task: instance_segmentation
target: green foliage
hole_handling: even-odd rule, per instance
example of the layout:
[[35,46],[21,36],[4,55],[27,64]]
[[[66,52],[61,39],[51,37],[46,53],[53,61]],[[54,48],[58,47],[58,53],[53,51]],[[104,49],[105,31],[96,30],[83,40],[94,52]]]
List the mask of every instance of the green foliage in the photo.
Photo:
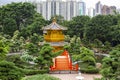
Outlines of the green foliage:
[[21,55],[8,55],[10,56],[6,56],[6,61],[8,61],[14,63],[15,65],[16,66],[20,68],[24,68],[25,64],[26,65],[28,64],[26,63],[22,60],[20,58]]
[[33,56],[28,54],[28,52],[24,52],[22,56],[20,57],[23,61],[27,62],[34,61],[34,57]]
[[41,49],[39,53],[39,55],[36,59],[35,61],[39,66],[40,64],[40,69],[43,69],[47,67],[48,68],[53,64],[52,61],[53,57],[54,57],[58,56],[61,52],[62,51],[57,52],[53,52],[53,47],[52,47],[48,44],[44,44]]
[[78,16],[76,17],[75,17],[69,22],[67,26],[68,26],[68,32],[67,32],[70,36],[74,36],[75,35],[81,38],[81,40],[84,36],[85,38],[86,30],[90,21],[90,17],[86,16]]
[[36,75],[28,77],[23,78],[22,80],[61,80],[59,79],[45,74],[43,75]]
[[70,42],[70,38],[71,39],[69,35],[65,35],[65,40],[66,42]]
[[[106,78],[96,78],[93,80],[106,80]],[[112,79],[112,78],[108,80],[117,80],[113,78],[114,79]]]
[[31,18],[32,22],[32,23],[26,27],[22,28],[21,33],[21,34],[24,38],[28,38],[26,37],[33,35],[34,37],[34,33],[36,33],[42,35],[43,33],[41,29],[42,29],[42,27],[46,25],[46,22],[42,15],[38,13],[35,13],[33,16],[32,20]]
[[94,17],[93,17],[90,22],[89,27],[88,27],[86,35],[87,39],[91,40],[92,41],[95,39],[97,39],[103,42],[111,40],[112,39],[108,39],[111,38],[107,36],[112,32],[111,27],[111,26],[116,25],[117,25],[117,17],[112,15],[99,15]]
[[2,41],[5,39],[1,39],[3,40],[0,40],[0,60],[4,60],[6,56],[7,52],[8,54],[9,49],[9,45],[5,43],[7,41]]
[[64,17],[63,17],[60,15],[54,15],[56,16],[52,16],[49,22],[49,24],[52,23],[53,19],[55,18],[57,23],[61,25],[62,25],[64,21]]
[[119,24],[117,25],[112,25],[114,26],[110,27],[110,31],[107,36],[109,40],[107,40],[113,44],[111,45],[116,45],[120,43],[120,25]]
[[78,55],[73,55],[75,56],[74,59],[78,61],[80,61],[81,59],[82,63],[80,65],[80,70],[81,72],[90,73],[97,73],[100,71],[96,68],[95,63],[96,65],[95,55],[94,57],[94,52],[93,52],[90,50],[84,47],[81,47],[80,50],[80,54]]
[[68,49],[68,50],[70,53],[71,54],[77,54],[75,55],[80,54],[80,50],[81,42],[80,38],[76,36],[74,36],[70,39],[70,43]]
[[103,76],[103,78],[112,80],[113,79],[117,80],[117,76],[118,78],[120,74],[120,67],[119,69],[120,63],[120,47],[119,49],[115,49],[113,50],[109,53],[110,55],[110,57],[106,57],[102,60],[103,64],[102,68],[101,73]]
[[25,74],[26,75],[30,75],[43,74],[48,73],[48,70],[39,70],[27,69],[23,69],[23,71]]
[[6,34],[13,35],[13,32],[16,31],[17,27],[15,20],[11,18],[6,18],[5,17],[4,21],[3,25],[4,23],[3,28],[3,32]]
[[43,42],[43,36],[37,35],[39,34],[34,33],[33,36],[29,37],[31,38],[31,42],[35,44],[38,44],[39,42]]
[[96,61],[95,60],[94,52],[93,52],[90,50],[84,47],[81,47],[80,50],[80,55],[79,55],[81,60],[84,62],[89,64],[90,65],[96,66],[95,65]]
[[0,64],[0,79],[5,80],[22,80],[20,79],[24,76],[24,72],[23,74],[22,70],[15,66],[16,65],[11,62],[3,61],[1,61]]
[[81,68],[80,71],[84,73],[84,72],[87,73],[91,73],[92,74],[100,72],[99,71],[99,69],[98,69],[93,66],[87,66],[89,67]]
[[14,34],[11,40],[10,41],[10,50],[11,48],[10,52],[18,52],[23,49],[23,47],[25,43],[25,39],[22,37],[20,37],[20,33],[17,29],[14,33]]
[[1,7],[0,15],[1,14],[2,15],[0,19],[1,23],[1,24],[3,27],[3,32],[6,33],[8,32],[9,35],[12,34],[12,30],[13,32],[17,29],[18,30],[22,30],[20,29],[24,26],[28,26],[26,25],[31,24],[32,20],[31,22],[31,18],[33,18],[33,14],[34,15],[36,11],[35,12],[35,8],[32,4],[28,3],[24,2],[26,3],[19,2],[21,3],[14,3],[8,4],[4,6]]
[[93,47],[102,47],[103,44],[100,40],[96,39],[94,41],[95,46]]
[[39,49],[38,51],[39,47],[33,43],[27,43],[25,46],[25,48],[28,54],[30,55],[34,55],[38,54]]

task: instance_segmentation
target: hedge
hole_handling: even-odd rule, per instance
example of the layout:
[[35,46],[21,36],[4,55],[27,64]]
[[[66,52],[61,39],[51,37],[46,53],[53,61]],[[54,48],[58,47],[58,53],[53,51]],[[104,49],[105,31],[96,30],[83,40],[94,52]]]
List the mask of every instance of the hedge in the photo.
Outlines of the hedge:
[[40,74],[44,74],[50,72],[47,70],[33,70],[27,69],[23,69],[23,71],[25,74],[26,75],[31,75]]
[[5,61],[0,61],[0,79],[5,80],[20,80],[24,75],[24,74],[20,68],[16,67],[14,63]]
[[94,73],[98,73],[99,71],[99,69],[98,69],[93,66],[89,66],[85,68],[80,68],[80,71],[83,73],[89,73],[93,74]]

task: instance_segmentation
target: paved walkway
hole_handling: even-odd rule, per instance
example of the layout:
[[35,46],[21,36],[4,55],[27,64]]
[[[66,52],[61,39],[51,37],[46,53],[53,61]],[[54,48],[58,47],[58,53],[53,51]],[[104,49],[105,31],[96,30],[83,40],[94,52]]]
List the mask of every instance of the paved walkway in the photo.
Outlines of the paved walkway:
[[[75,78],[80,75],[77,74],[50,74],[50,75],[61,79],[62,80],[79,80]],[[82,77],[83,75],[84,79],[85,80],[94,80],[94,78],[100,78],[102,76],[99,74],[81,74]]]

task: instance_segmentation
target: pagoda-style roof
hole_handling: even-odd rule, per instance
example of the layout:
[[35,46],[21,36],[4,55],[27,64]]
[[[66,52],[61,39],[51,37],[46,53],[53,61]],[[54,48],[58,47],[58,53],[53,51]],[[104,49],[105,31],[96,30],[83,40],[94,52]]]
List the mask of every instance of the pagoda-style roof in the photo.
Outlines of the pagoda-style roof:
[[41,29],[46,30],[67,30],[67,28],[62,26],[58,24],[57,24],[55,20],[53,20],[53,22],[51,24],[46,26]]

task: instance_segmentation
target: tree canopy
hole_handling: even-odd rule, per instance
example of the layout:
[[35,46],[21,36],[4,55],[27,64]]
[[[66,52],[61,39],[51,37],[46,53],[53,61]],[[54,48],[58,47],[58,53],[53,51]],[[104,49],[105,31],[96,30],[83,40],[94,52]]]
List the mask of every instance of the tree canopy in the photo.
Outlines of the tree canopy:
[[[113,50],[110,52],[110,57],[106,57],[102,60],[103,64],[102,68],[101,73],[102,74],[104,79],[112,80],[119,80],[120,79],[120,66],[119,68],[120,64],[120,47],[118,50],[117,48]],[[119,79],[118,79],[118,78],[119,78]]]

